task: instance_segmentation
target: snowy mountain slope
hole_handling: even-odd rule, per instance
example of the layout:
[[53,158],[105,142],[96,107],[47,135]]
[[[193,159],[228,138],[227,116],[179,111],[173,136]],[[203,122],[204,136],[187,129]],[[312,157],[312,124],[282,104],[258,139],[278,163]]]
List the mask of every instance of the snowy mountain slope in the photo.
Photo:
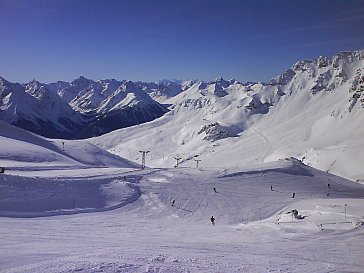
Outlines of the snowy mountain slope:
[[301,159],[306,163],[325,171],[331,172],[355,180],[364,179],[364,172],[361,167],[364,157],[364,118],[364,50],[351,52],[342,52],[331,58],[321,57],[315,60],[300,61],[290,69],[267,84],[261,83],[241,84],[237,82],[220,79],[210,83],[198,82],[188,89],[171,98],[170,102],[172,111],[161,118],[149,123],[126,129],[121,129],[91,140],[95,144],[132,160],[139,160],[138,153],[139,149],[150,150],[149,166],[173,166],[178,155],[186,166],[194,165],[195,156],[199,155],[204,166],[215,167],[230,167],[253,166],[260,162],[267,162],[293,156]]
[[[362,246],[363,231],[364,185],[307,166],[295,159],[276,160],[312,145],[312,155],[320,147],[340,141],[340,148],[333,146],[330,151],[340,158],[331,168],[336,171],[352,162],[352,158],[344,158],[347,162],[340,161],[342,149],[350,156],[357,155],[361,146],[360,129],[354,134],[348,130],[359,126],[361,110],[357,105],[347,112],[349,104],[343,104],[341,99],[346,97],[346,91],[332,94],[324,105],[314,101],[314,95],[307,96],[307,103],[314,105],[303,111],[299,105],[304,94],[278,95],[274,85],[226,83],[219,79],[209,84],[197,83],[187,90],[171,98],[176,104],[169,113],[151,122],[123,129],[90,140],[75,140],[47,139],[0,121],[0,166],[6,166],[5,174],[0,174],[0,232],[3,236],[0,251],[0,272],[206,272],[361,272],[364,265]],[[164,166],[159,169],[136,170],[137,165],[112,154],[125,154],[126,158],[140,162],[140,149],[150,149],[147,158],[147,165]],[[320,120],[333,107],[343,107],[343,117],[333,124]],[[334,156],[323,151],[315,158],[331,160]],[[176,155],[181,157],[179,168],[165,168],[174,165]],[[339,130],[329,140],[326,131],[335,129]],[[200,168],[195,168],[197,159],[201,159]],[[214,226],[210,221],[211,215],[217,220]],[[297,109],[285,106],[291,102]],[[288,121],[286,115],[291,115],[294,121]],[[107,147],[108,152],[96,146]],[[291,213],[297,209],[297,218]],[[112,107],[119,105],[106,103]]]
[[[348,53],[341,53],[331,59],[325,58],[320,58],[316,60],[297,63],[293,68],[296,74],[282,89],[287,94],[282,99],[281,107],[273,108],[271,113],[255,127],[268,137],[272,150],[265,160],[272,160],[291,155],[302,158],[305,162],[326,171],[331,171],[340,175],[356,180],[364,177],[360,166],[364,160],[364,129],[361,125],[364,121],[364,106],[362,89],[364,89],[364,51]],[[359,78],[362,84],[356,84]],[[313,79],[311,75],[316,75]]]
[[[117,191],[119,200],[125,195],[134,197],[122,205],[133,204],[127,209],[146,218],[154,217],[158,218],[173,217],[183,218],[191,222],[197,223],[205,219],[207,215],[213,214],[218,220],[219,224],[232,225],[247,223],[269,218],[289,205],[293,205],[298,201],[316,199],[333,200],[339,198],[364,198],[364,186],[330,174],[308,167],[296,160],[289,159],[263,165],[256,169],[222,172],[217,169],[178,168],[172,169],[137,170],[111,168],[97,169],[59,171],[51,170],[8,170],[6,174],[1,176],[3,191],[9,197],[2,200],[2,212],[7,211],[10,216],[28,216],[42,216],[63,214],[57,210],[64,209],[72,210],[69,200],[48,206],[41,206],[37,205],[41,196],[46,193],[38,190],[44,186],[51,196],[55,191],[58,195],[61,190],[75,191],[73,198],[77,200],[81,199],[89,204],[79,204],[78,208],[84,207],[98,210],[107,209],[110,204],[115,204],[117,198],[111,193]],[[24,183],[29,186],[22,192],[28,191],[26,202],[22,202],[22,197],[12,194],[20,194]],[[86,201],[84,197],[86,190],[93,193],[95,200],[90,199]],[[111,195],[101,196],[95,196],[106,191],[107,184]],[[9,200],[18,202],[17,206],[10,206]],[[47,197],[44,202],[50,204],[53,200]],[[247,206],[250,204],[260,204],[256,206]],[[296,198],[291,198],[294,191]],[[72,213],[83,212],[79,210]],[[171,209],[173,199],[175,201]],[[229,207],[229,213],[225,212]]]
[[172,101],[175,96],[184,91],[190,88],[193,84],[198,81],[192,80],[179,81],[177,80],[162,80],[157,82],[151,83],[139,82],[135,83],[143,90],[152,98],[156,101],[162,104],[168,105],[172,104],[169,102]]
[[61,98],[71,105],[72,108],[79,112],[87,113],[93,111],[98,108],[102,101],[106,99],[123,83],[115,80],[104,80],[96,82],[90,79],[81,76],[73,81],[69,85],[64,88],[58,89],[56,91]]
[[[38,177],[40,172],[11,170],[1,177],[0,214],[8,216],[1,219],[0,231],[3,235],[0,266],[0,272],[222,272],[266,272],[279,270],[289,272],[360,272],[363,266],[363,257],[361,241],[363,237],[363,206],[364,186],[308,167],[295,160],[284,160],[249,170],[241,170],[222,172],[216,169],[177,168],[169,169],[153,169],[126,173],[123,169],[97,169],[61,171],[46,170]],[[305,219],[295,219],[291,213],[294,209]],[[214,227],[209,220],[212,214],[217,221]],[[55,216],[29,219],[20,217]],[[297,194],[292,199],[292,192]]]
[[61,168],[80,168],[110,166],[130,168],[139,166],[115,155],[109,153],[91,144],[87,141],[78,140],[72,141],[54,139],[52,140],[39,136],[1,121],[0,122],[0,141],[1,145],[0,154],[0,165],[9,169],[19,168],[32,169],[45,169],[54,167]]
[[0,118],[7,122],[39,134],[41,133],[50,137],[54,137],[60,134],[63,136],[69,136],[76,128],[80,126],[82,121],[80,116],[73,111],[70,106],[66,104],[54,93],[49,91],[45,85],[34,80],[26,85],[12,84],[0,77],[0,97],[1,101],[0,112]]
[[94,81],[81,77],[70,83],[60,82],[49,84],[42,84],[34,80],[26,85],[14,84],[0,78],[0,119],[17,126],[48,137],[73,139],[82,138],[98,135],[120,128],[138,124],[152,120],[166,113],[167,109],[153,100],[143,91],[131,82],[111,80]]
[[127,81],[122,84],[105,99],[104,99],[94,111],[96,111],[98,119],[91,126],[94,134],[95,130],[97,135],[117,129],[121,127],[126,127],[150,121],[161,116],[168,111],[166,108],[154,101],[143,91],[136,86],[133,82]]

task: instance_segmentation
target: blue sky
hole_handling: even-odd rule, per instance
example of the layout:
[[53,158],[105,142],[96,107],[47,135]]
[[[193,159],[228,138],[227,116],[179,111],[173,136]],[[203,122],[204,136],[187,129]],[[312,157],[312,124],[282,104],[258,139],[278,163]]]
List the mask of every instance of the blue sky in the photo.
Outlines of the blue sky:
[[240,81],[266,81],[279,74],[299,60],[333,55],[342,50],[364,49],[364,0],[237,0],[58,0],[0,0],[0,75],[11,82],[27,82],[33,79],[48,83],[58,80],[70,81],[81,75],[95,80],[108,78],[149,81],[155,81],[161,79],[192,79],[211,80],[219,76],[229,79],[234,78]]

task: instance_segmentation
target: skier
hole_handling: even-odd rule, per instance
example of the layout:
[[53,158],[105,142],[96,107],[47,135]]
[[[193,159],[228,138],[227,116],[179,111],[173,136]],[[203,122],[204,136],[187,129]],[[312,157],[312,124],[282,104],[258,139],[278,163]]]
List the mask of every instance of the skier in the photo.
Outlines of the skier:
[[329,182],[328,187],[329,190],[331,187]]
[[173,199],[171,207],[172,206],[176,205],[175,204],[175,199],[174,201]]
[[216,194],[217,192],[217,191],[215,187],[213,189]]
[[212,215],[210,219],[210,220],[213,225],[215,225],[215,219]]
[[293,193],[292,198],[295,198],[295,193]]
[[271,184],[270,188],[272,192],[273,190],[273,188]]

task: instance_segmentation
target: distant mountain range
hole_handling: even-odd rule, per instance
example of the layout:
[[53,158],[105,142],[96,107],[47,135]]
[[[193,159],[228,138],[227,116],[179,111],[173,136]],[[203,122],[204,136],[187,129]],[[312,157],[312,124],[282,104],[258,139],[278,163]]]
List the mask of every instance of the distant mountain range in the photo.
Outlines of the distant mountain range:
[[83,138],[100,135],[114,130],[147,122],[159,117],[168,112],[167,108],[151,98],[146,91],[157,94],[162,94],[170,92],[178,92],[178,87],[171,82],[167,84],[163,83],[150,84],[136,83],[129,81],[103,80],[95,81],[81,77],[69,83],[60,81],[56,83],[44,84],[34,80],[26,84],[11,83],[0,77],[0,119],[6,122],[30,131],[47,137],[72,139]]
[[[321,57],[315,60],[306,60],[298,62],[290,69],[267,83],[240,83],[234,80],[225,80],[221,78],[211,82],[166,80],[152,83],[110,80],[93,81],[84,77],[80,77],[69,83],[60,81],[55,83],[44,84],[34,80],[26,84],[12,83],[0,77],[0,119],[8,123],[47,137],[72,139],[85,138],[102,135],[114,130],[144,123],[153,120],[162,116],[170,110],[177,112],[181,109],[186,108],[191,110],[203,108],[207,111],[216,108],[214,116],[219,118],[213,118],[210,124],[206,124],[200,131],[206,134],[206,138],[211,140],[235,135],[242,131],[252,115],[269,113],[284,97],[289,97],[299,90],[304,89],[318,99],[324,95],[330,96],[337,88],[346,84],[350,85],[347,91],[347,99],[342,101],[343,106],[346,105],[349,112],[357,108],[364,108],[364,85],[363,50],[352,52],[342,52],[331,58]],[[218,119],[225,120],[227,116],[232,118],[228,125],[223,125]],[[305,102],[301,101],[299,105],[305,108]],[[233,122],[235,115],[237,122]],[[287,100],[288,105],[292,103]]]
[[140,148],[150,150],[151,157],[147,163],[154,167],[173,166],[176,157],[181,157],[180,164],[187,166],[196,166],[194,159],[198,156],[202,161],[200,166],[216,166],[229,168],[253,167],[257,164],[279,160],[292,156],[316,168],[355,180],[363,181],[364,143],[364,50],[349,52],[341,52],[331,58],[321,57],[316,59],[299,61],[283,73],[267,83],[242,83],[232,80],[217,79],[211,82],[192,82],[185,85],[173,82],[164,89],[145,86],[145,91],[158,102],[168,105],[169,112],[162,117],[139,126],[117,130],[90,140],[94,144],[120,156],[139,162],[138,156],[132,159],[131,155],[137,155]]

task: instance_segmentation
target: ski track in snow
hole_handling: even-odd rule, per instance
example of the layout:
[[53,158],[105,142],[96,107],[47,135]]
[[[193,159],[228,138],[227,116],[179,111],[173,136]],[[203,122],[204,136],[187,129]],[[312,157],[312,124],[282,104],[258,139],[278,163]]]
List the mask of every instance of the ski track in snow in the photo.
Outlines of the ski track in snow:
[[[38,172],[28,172],[28,175],[36,174],[36,177],[30,177],[6,175],[0,176],[0,188],[4,190],[0,202],[1,211],[0,216],[28,218],[77,214],[79,213],[102,212],[120,208],[137,200],[141,195],[141,191],[138,185],[143,176],[133,172],[121,170],[118,174],[109,175],[100,173],[100,170],[95,169],[95,175],[83,175],[80,177],[61,176],[40,178]],[[141,172],[145,175],[155,172],[156,170]],[[53,171],[48,171],[48,174],[55,175]],[[90,195],[89,197],[83,197],[84,193]],[[42,175],[47,175],[47,172],[43,170]],[[110,204],[106,204],[108,200]]]
[[[360,272],[364,265],[364,256],[361,249],[364,233],[363,227],[364,187],[346,180],[301,165],[297,168],[298,161],[283,161],[265,169],[232,173],[221,176],[219,171],[183,168],[165,169],[148,169],[141,171],[97,169],[87,169],[88,176],[77,176],[72,180],[69,172],[44,171],[41,178],[34,172],[14,170],[2,177],[29,186],[23,192],[31,204],[32,199],[26,193],[33,192],[40,184],[49,183],[48,191],[55,187],[61,193],[54,183],[55,177],[60,181],[67,179],[70,184],[93,183],[97,180],[99,192],[104,192],[111,202],[119,202],[112,207],[93,210],[83,213],[77,207],[73,211],[74,215],[62,215],[63,211],[52,211],[54,216],[28,219],[8,217],[1,217],[0,230],[2,237],[0,272],[348,272]],[[9,193],[11,185],[2,181],[1,201],[19,198],[19,206],[12,216],[20,216],[22,203],[20,189]],[[286,212],[295,209],[308,217],[302,220],[293,220]],[[138,196],[129,195],[128,184],[137,187]],[[330,197],[326,195],[328,176],[331,183]],[[216,219],[216,226],[212,226],[209,220],[212,214]],[[346,220],[343,212],[344,204],[348,204]],[[292,191],[296,191],[296,198],[291,198]],[[83,195],[83,191],[78,191],[78,199]],[[46,216],[42,210],[38,216]],[[72,186],[67,193],[72,194]]]
[[265,135],[260,131],[259,131],[255,128],[251,127],[250,129],[260,137],[263,139],[263,140],[268,146],[266,150],[262,156],[261,159],[262,163],[264,163],[266,158],[270,155],[272,149],[272,145],[271,142],[267,136]]

